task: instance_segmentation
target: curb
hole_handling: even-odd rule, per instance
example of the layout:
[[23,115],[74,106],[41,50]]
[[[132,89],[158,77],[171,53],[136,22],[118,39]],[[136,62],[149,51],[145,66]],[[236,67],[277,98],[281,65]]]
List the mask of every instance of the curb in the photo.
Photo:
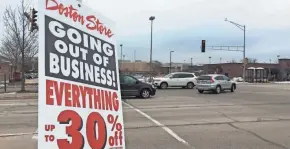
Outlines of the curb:
[[23,93],[11,92],[13,93],[8,93],[0,94],[0,100],[6,100],[17,99],[21,100],[22,99],[37,99],[38,97],[38,93]]
[[16,133],[14,134],[0,134],[0,138],[14,137],[19,136],[25,136],[30,135],[34,135],[37,133]]

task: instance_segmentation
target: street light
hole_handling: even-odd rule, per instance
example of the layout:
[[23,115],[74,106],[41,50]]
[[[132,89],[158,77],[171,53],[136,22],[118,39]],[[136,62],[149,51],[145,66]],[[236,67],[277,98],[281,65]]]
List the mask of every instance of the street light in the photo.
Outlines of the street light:
[[193,58],[191,58],[191,68],[193,65]]
[[123,60],[123,47],[122,49],[123,45],[121,44],[120,44],[121,51],[121,55],[120,68],[121,68]]
[[210,71],[209,68],[210,70],[211,58],[213,57],[209,57],[209,64],[207,65],[208,73],[207,71],[208,75]]
[[[246,26],[245,25],[241,25],[232,21],[231,21],[226,18],[225,21],[228,22],[229,22],[234,25],[240,29],[244,32],[244,38],[243,53],[243,60],[244,62],[246,55],[245,57],[246,47]],[[245,74],[246,66],[243,66],[243,78],[245,78]]]
[[172,62],[171,61],[172,57],[172,53],[175,51],[170,51],[170,70],[169,68],[170,72],[168,73],[171,73],[171,68]]
[[151,16],[149,19],[151,22],[151,35],[150,50],[150,82],[152,79],[152,45],[153,31],[153,21],[155,20],[155,16]]

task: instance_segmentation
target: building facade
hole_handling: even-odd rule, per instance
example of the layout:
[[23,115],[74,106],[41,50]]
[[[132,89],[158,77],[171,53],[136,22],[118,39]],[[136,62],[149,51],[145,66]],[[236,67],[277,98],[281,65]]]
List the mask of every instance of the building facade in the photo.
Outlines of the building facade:
[[[119,67],[120,71],[125,73],[136,74],[149,75],[150,73],[150,64],[149,62],[135,61],[137,62],[125,61],[121,61],[123,62],[119,62]],[[162,66],[158,63],[154,63],[156,62],[152,63],[152,67],[153,75],[159,75],[161,71],[160,67]]]
[[[279,78],[279,80],[284,80],[282,79],[290,75],[290,59],[279,59],[279,63],[274,64],[266,63],[253,63],[247,64],[246,69],[251,68],[264,68],[268,75],[275,75],[276,78]],[[215,73],[222,74],[228,74],[229,77],[242,77],[243,75],[243,63],[222,63],[218,64],[209,64],[203,65],[203,67],[204,73],[208,73],[211,74]]]

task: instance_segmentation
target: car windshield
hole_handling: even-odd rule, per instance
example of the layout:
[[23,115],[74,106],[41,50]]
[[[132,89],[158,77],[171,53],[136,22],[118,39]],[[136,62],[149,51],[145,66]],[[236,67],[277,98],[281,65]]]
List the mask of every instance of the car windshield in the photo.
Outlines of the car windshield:
[[142,79],[144,77],[140,76],[133,76],[137,79]]
[[168,78],[172,77],[172,74],[168,74],[164,76],[164,78]]
[[201,76],[197,78],[199,79],[197,80],[211,80],[211,76]]

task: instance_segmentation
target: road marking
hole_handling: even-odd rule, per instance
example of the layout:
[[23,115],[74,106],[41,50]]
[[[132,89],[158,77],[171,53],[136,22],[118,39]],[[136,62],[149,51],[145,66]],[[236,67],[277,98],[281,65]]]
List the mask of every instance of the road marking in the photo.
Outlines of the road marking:
[[167,127],[163,124],[162,124],[150,116],[140,110],[125,102],[122,102],[126,105],[134,110],[148,119],[154,123],[158,126],[162,128],[163,130],[169,134],[174,138],[180,142],[193,149],[195,149],[194,147],[190,145],[190,144],[180,137],[174,132],[169,128]]
[[32,135],[36,133],[15,133],[13,134],[0,134],[0,138],[11,137],[19,136]]
[[5,103],[7,104],[3,103],[5,104],[0,104],[0,106],[27,106],[29,104],[25,103]]
[[4,103],[0,104],[0,106],[37,106],[38,103],[32,102],[30,103]]
[[32,137],[33,140],[38,140],[38,129],[37,129]]
[[6,93],[0,94],[0,96],[5,95],[15,95],[16,93],[17,92],[13,92],[9,93]]

